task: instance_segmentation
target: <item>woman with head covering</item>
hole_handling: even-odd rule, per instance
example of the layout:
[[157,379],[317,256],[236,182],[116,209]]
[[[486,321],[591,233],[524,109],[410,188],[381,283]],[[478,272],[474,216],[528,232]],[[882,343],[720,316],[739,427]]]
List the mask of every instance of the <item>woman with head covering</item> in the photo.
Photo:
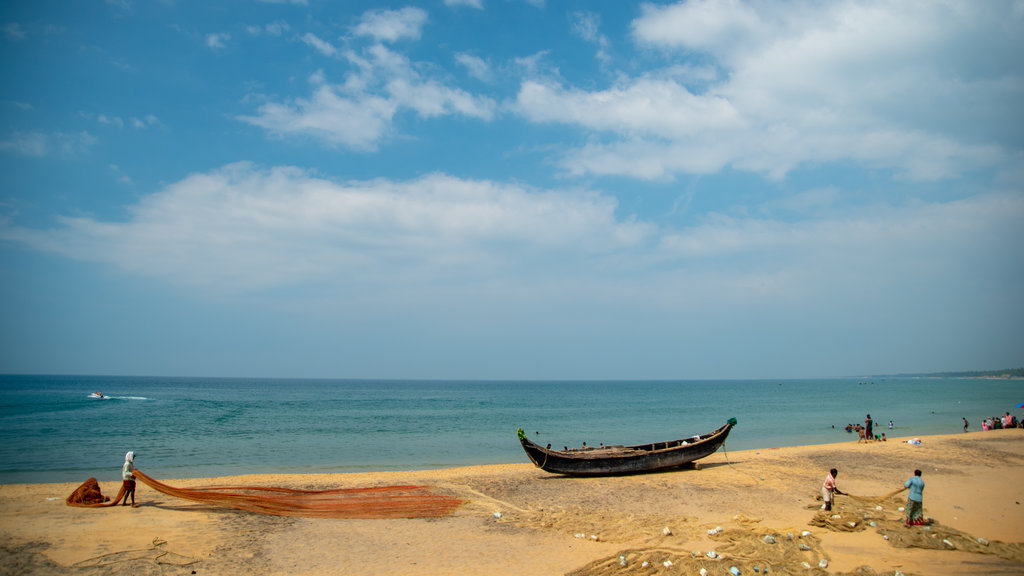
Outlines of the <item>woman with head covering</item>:
[[131,505],[135,508],[135,496],[136,482],[133,474],[134,470],[133,460],[136,454],[132,451],[128,451],[125,456],[125,461],[122,470],[122,474],[123,484],[122,489],[124,492],[124,500],[122,505],[128,505],[129,495],[131,498]]

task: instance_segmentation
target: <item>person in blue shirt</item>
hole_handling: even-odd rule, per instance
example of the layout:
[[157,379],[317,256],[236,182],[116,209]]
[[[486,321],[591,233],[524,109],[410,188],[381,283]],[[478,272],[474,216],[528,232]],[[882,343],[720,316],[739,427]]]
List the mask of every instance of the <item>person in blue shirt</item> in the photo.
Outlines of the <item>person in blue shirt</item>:
[[906,508],[906,523],[908,526],[925,524],[923,513],[923,492],[925,484],[921,477],[922,472],[919,469],[914,471],[914,475],[905,482],[904,488],[909,490]]

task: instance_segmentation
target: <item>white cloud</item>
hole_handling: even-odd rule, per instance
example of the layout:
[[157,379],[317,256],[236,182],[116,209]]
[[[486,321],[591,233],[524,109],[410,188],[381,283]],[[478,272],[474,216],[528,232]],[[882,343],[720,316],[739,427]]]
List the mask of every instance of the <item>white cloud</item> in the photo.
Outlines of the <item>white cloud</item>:
[[427,14],[424,10],[414,7],[406,7],[398,10],[376,10],[365,12],[355,30],[355,34],[359,36],[370,36],[378,41],[393,42],[403,39],[419,39],[421,30],[427,19]]
[[13,153],[25,156],[41,157],[48,156],[54,152],[64,156],[77,156],[87,151],[96,143],[96,139],[87,132],[70,133],[64,132],[56,132],[48,134],[36,131],[29,132],[13,132],[8,139],[0,141],[0,151]]
[[[715,2],[698,0],[665,6],[644,5],[641,17],[633,23],[634,38],[645,47],[659,49],[676,65],[637,77],[619,78],[611,88],[586,91],[531,77],[524,81],[513,108],[534,122],[574,124],[594,133],[595,139],[565,154],[563,165],[573,173],[617,173],[646,178],[671,178],[678,173],[705,173],[729,166],[780,178],[801,164],[852,161],[915,181],[951,178],[975,169],[1004,165],[1017,144],[1022,113],[1018,103],[1024,100],[1024,65],[1008,55],[1024,52],[1024,37],[1016,32],[1024,17],[1006,4],[958,4],[885,2],[773,3]],[[599,38],[597,22],[577,14],[573,30],[584,39]],[[712,67],[693,68],[691,54],[706,56]],[[705,156],[705,162],[678,158],[679,154]]]
[[549,50],[543,50],[527,56],[513,59],[515,66],[522,70],[523,75],[530,77],[541,76],[549,73],[557,77],[557,68],[554,68],[546,62],[549,55]]
[[324,282],[334,285],[363,281],[388,283],[402,277],[427,282],[452,280],[451,274],[469,278],[494,274],[513,274],[512,269],[567,252],[605,253],[645,241],[651,227],[633,222],[615,222],[615,200],[589,193],[541,192],[484,181],[465,181],[438,173],[404,183],[386,180],[338,183],[319,179],[303,171],[286,167],[265,170],[242,162],[207,174],[196,174],[147,197],[131,209],[128,223],[103,222],[86,218],[66,219],[64,229],[41,232],[6,230],[0,234],[75,258],[112,264],[131,272],[201,286],[231,286],[243,292],[270,286]]
[[231,37],[229,33],[212,33],[206,35],[205,40],[207,47],[214,49],[221,49],[225,48],[225,44]]
[[16,42],[21,41],[27,38],[27,34],[20,24],[12,22],[3,25],[1,29],[2,29],[4,36],[7,40]]
[[638,139],[609,144],[591,143],[570,151],[564,155],[560,162],[562,167],[575,177],[588,174],[607,175],[622,175],[645,180],[670,180],[676,173],[699,174],[713,174],[724,168],[733,156],[733,152],[727,144],[713,141],[678,144]]
[[159,118],[151,114],[141,118],[135,117],[131,117],[131,123],[134,128],[143,129],[160,124]]
[[444,0],[445,5],[451,7],[466,6],[478,9],[483,9],[483,4],[482,0]]
[[285,32],[291,30],[290,26],[287,22],[279,20],[267,24],[263,26],[255,25],[250,25],[246,26],[246,30],[250,35],[259,36],[265,33],[266,34],[272,36],[280,36]]
[[578,12],[570,13],[570,27],[571,31],[585,40],[598,46],[597,59],[603,63],[607,63],[611,60],[608,51],[610,44],[606,36],[600,33],[600,16],[592,12]]
[[154,115],[150,114],[140,117],[132,117],[127,120],[119,116],[102,113],[95,114],[83,111],[79,113],[81,117],[91,121],[93,120],[100,124],[107,126],[111,126],[122,129],[127,125],[137,129],[143,129],[158,125],[160,124],[160,120]]
[[727,99],[694,95],[678,83],[651,78],[633,79],[630,84],[598,92],[566,90],[559,86],[530,80],[523,82],[516,103],[517,109],[530,120],[537,122],[565,122],[578,124],[590,129],[616,133],[658,137],[670,140],[704,133],[709,130],[735,130],[744,125],[740,115]]
[[311,33],[307,33],[302,38],[303,42],[312,47],[325,56],[333,56],[338,52],[334,46]]
[[111,171],[119,182],[126,185],[133,185],[134,181],[127,175],[122,172],[119,166],[114,164],[109,165]]
[[749,49],[751,44],[758,45],[771,42],[780,31],[769,22],[764,21],[751,5],[740,0],[727,0],[719,2],[710,2],[706,0],[697,0],[664,6],[649,4],[642,5],[642,16],[632,23],[634,34],[640,42],[671,48],[687,48],[710,52],[718,55],[740,49]]
[[285,103],[267,103],[260,106],[257,116],[243,116],[240,120],[262,127],[277,135],[303,135],[357,150],[375,150],[380,142],[392,133],[393,118],[399,110],[408,109],[425,118],[447,115],[459,115],[488,120],[493,116],[497,104],[487,98],[479,97],[429,78],[424,78],[405,57],[380,45],[373,45],[361,55],[350,51],[344,55],[355,69],[339,84],[328,84],[321,72],[311,79],[314,89],[312,96]]
[[99,123],[108,125],[112,125],[120,128],[124,128],[124,122],[122,118],[115,116],[108,116],[102,113],[97,115],[96,119]]
[[908,287],[942,285],[944,298],[967,297],[980,279],[1006,286],[1006,294],[1019,293],[1021,279],[1015,268],[1024,230],[1016,225],[1024,215],[1024,195],[995,193],[956,202],[866,206],[855,210],[828,211],[834,192],[811,191],[806,199],[820,216],[813,220],[786,222],[765,218],[708,214],[691,226],[668,229],[621,213],[614,198],[588,191],[530,189],[515,185],[434,174],[412,180],[329,181],[291,166],[265,169],[244,162],[187,177],[131,205],[126,222],[68,217],[58,229],[32,230],[0,222],[0,237],[79,260],[109,264],[130,273],[195,287],[197,291],[249,295],[291,287],[323,295],[341,307],[351,298],[403,306],[457,291],[477,303],[495,300],[550,308],[553,301],[592,313],[614,301],[616,310],[715,311],[755,310],[782,317],[791,309],[833,311],[844,306],[884,313],[893,305],[888,296],[907,293]]
[[273,36],[280,36],[286,31],[290,30],[291,28],[287,22],[283,21],[276,21],[271,23],[266,24],[265,29],[267,33]]
[[310,98],[296,100],[291,104],[268,103],[260,106],[258,117],[240,117],[240,119],[266,129],[275,135],[303,134],[334,144],[340,144],[356,150],[375,150],[379,141],[388,133],[396,105],[383,98],[370,96],[347,98],[329,86],[318,86]]
[[45,134],[38,132],[13,132],[8,139],[0,141],[0,151],[11,152],[26,156],[32,156],[39,157],[43,156],[47,153],[48,145],[48,138]]
[[488,82],[493,79],[489,64],[483,59],[477,56],[465,53],[457,53],[454,58],[458,64],[464,67],[471,76],[481,81]]

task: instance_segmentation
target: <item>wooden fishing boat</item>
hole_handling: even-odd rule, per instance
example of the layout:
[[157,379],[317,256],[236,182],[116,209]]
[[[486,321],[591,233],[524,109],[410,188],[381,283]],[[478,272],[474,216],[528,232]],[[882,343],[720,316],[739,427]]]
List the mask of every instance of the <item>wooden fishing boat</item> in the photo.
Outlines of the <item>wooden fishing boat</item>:
[[678,468],[714,453],[724,444],[731,430],[737,423],[736,418],[730,418],[726,424],[712,432],[683,439],[630,446],[604,446],[579,449],[557,450],[542,446],[529,440],[520,427],[518,434],[521,444],[532,462],[538,467],[548,472],[576,476],[605,476],[643,473]]

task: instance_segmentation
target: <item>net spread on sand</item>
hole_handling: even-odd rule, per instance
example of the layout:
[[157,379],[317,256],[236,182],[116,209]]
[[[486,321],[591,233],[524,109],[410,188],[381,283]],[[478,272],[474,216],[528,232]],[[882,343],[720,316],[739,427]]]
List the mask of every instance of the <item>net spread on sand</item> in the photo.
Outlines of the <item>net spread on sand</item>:
[[[304,490],[274,487],[240,486],[177,488],[158,481],[135,469],[134,474],[137,479],[157,491],[167,495],[196,502],[270,515],[323,518],[375,519],[398,518],[425,518],[448,516],[461,504],[463,500],[435,493],[430,487],[409,485],[321,490]],[[65,501],[72,506],[96,507],[116,505],[124,495],[123,487],[113,501],[105,501],[94,478],[90,478]]]
[[[761,520],[737,516],[732,519],[736,526],[707,533],[714,550],[697,551],[695,542],[703,537],[700,533],[703,526],[696,527],[676,524],[670,532],[658,533],[659,523],[646,516],[629,522],[636,525],[633,532],[625,526],[614,526],[609,530],[609,519],[603,518],[599,524],[605,524],[600,540],[611,543],[620,539],[642,545],[621,549],[570,572],[566,576],[613,576],[629,573],[688,575],[704,571],[710,575],[729,575],[733,567],[743,576],[765,574],[800,576],[891,576],[900,572],[893,570],[877,572],[867,564],[848,572],[835,572],[831,567],[831,557],[816,534],[804,529],[777,530],[761,524]],[[909,526],[905,525],[904,499],[897,497],[902,489],[879,497],[843,497],[833,511],[820,510],[820,501],[807,507],[818,510],[810,521],[810,526],[834,532],[856,532],[873,530],[891,546],[898,548],[921,548],[991,555],[1019,564],[1024,562],[1024,544],[994,541],[978,538],[931,520],[928,526]],[[564,520],[548,517],[523,520],[527,524],[564,530],[581,525],[581,516]]]
[[668,537],[661,545],[621,550],[611,556],[598,560],[571,572],[566,576],[616,576],[625,572],[632,573],[673,574],[686,575],[701,573],[702,569],[708,574],[729,576],[733,567],[742,575],[766,574],[773,575],[828,576],[828,572],[819,563],[828,557],[819,540],[815,536],[778,532],[750,527],[724,530],[709,538],[714,542],[714,551],[692,551],[670,544]]
[[924,526],[908,526],[905,522],[904,499],[896,497],[902,489],[878,498],[866,498],[854,496],[845,500],[842,506],[831,512],[820,511],[810,520],[810,525],[827,529],[834,532],[855,532],[872,529],[886,539],[895,548],[919,548],[939,550],[956,550],[973,553],[993,555],[1019,563],[1024,562],[1024,544],[994,541],[978,538],[932,519]]

